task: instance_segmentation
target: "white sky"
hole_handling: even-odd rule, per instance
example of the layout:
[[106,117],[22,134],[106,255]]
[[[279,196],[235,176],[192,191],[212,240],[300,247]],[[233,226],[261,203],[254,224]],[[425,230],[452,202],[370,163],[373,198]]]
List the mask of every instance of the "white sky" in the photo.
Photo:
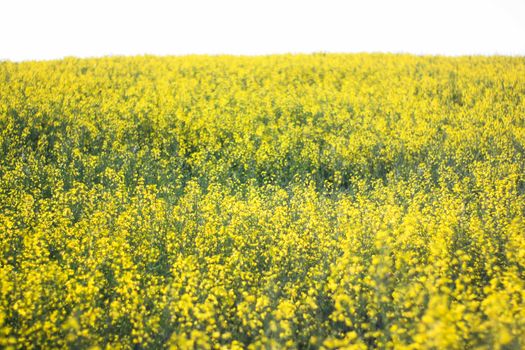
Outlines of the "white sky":
[[339,52],[404,52],[420,54],[500,54],[525,55],[525,0],[372,0],[352,1],[320,0],[316,1],[266,0],[209,0],[165,1],[57,0],[0,0],[0,59],[18,60],[50,59],[68,56],[89,57],[93,56],[149,54],[166,55],[201,54],[237,54],[250,55],[280,53]]

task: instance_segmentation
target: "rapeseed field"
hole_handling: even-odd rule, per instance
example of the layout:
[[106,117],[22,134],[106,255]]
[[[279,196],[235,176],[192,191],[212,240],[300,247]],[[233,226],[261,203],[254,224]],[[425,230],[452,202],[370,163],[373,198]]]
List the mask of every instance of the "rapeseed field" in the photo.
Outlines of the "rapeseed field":
[[8,349],[368,349],[520,349],[525,347],[525,57],[451,57],[378,54],[314,54],[249,57],[224,56],[68,58],[55,61],[0,63],[0,347]]

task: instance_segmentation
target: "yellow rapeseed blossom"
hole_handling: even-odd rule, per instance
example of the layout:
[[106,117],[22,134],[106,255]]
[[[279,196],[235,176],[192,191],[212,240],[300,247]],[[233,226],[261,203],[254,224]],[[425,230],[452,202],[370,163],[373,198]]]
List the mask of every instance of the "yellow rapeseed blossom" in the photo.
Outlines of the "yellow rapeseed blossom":
[[0,63],[0,348],[13,349],[69,348],[74,349],[513,349],[525,348],[525,60],[521,57],[426,57],[379,54],[315,54],[254,57],[221,56],[69,58],[48,62]]

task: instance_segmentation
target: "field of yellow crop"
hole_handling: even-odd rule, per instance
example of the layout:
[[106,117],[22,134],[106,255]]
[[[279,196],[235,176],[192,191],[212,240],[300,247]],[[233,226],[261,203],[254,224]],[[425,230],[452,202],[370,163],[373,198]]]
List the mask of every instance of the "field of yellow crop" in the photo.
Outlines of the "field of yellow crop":
[[520,349],[525,347],[525,57],[428,57],[380,54],[315,54],[250,57],[223,56],[75,58],[42,62],[0,62],[0,348],[24,349],[83,348],[114,349],[335,349]]

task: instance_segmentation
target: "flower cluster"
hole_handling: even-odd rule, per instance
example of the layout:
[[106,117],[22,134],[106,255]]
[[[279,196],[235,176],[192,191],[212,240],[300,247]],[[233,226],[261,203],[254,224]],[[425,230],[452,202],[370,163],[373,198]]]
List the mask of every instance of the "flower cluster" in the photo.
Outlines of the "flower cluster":
[[255,57],[222,56],[75,58],[44,62],[0,63],[0,347],[8,349],[66,348],[133,349],[269,349],[378,349],[519,349],[525,347],[525,60],[517,57],[428,57],[376,54],[317,54]]

